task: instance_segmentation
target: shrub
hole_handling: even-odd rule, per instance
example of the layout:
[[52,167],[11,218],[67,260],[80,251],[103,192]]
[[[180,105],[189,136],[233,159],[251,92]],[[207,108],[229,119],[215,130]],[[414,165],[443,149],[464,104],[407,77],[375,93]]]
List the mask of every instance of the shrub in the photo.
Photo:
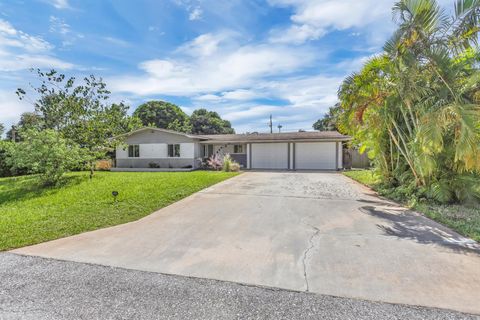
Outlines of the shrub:
[[30,129],[22,132],[23,141],[16,144],[12,154],[8,161],[14,169],[21,168],[27,168],[29,173],[38,173],[43,184],[46,185],[55,185],[60,181],[64,173],[69,170],[80,165],[84,160],[77,145],[61,137],[59,133],[51,129],[40,131]]
[[160,165],[159,164],[154,162],[151,162],[148,164],[149,168],[160,168]]
[[96,161],[95,168],[98,171],[110,171],[111,167],[112,169],[112,164],[111,160],[106,159],[104,160],[100,160]]
[[236,162],[233,162],[231,165],[231,170],[232,172],[236,172],[240,171],[240,164]]
[[0,177],[4,177],[13,175],[15,174],[15,170],[14,169],[9,162],[9,160],[11,157],[13,150],[15,146],[15,143],[10,141],[0,141]]
[[229,154],[226,154],[223,159],[223,171],[228,172],[232,171],[231,170],[232,163],[235,163]]
[[223,161],[223,171],[228,172],[232,172],[232,171],[236,172],[240,170],[240,165],[232,159],[230,155],[228,154],[224,156]]
[[218,154],[214,154],[207,160],[207,164],[210,169],[215,170],[217,171],[221,169],[223,165],[223,161],[222,160],[219,156]]

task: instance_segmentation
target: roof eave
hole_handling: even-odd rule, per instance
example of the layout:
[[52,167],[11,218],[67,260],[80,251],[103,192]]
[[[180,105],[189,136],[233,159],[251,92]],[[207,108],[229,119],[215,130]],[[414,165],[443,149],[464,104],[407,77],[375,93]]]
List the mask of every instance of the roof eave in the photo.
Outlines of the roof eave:
[[324,138],[318,139],[320,138],[312,139],[293,139],[271,140],[210,140],[200,141],[200,143],[205,144],[223,144],[244,143],[272,143],[279,142],[277,143],[284,142],[282,143],[289,142],[346,142],[352,140],[351,136],[345,138]]
[[117,138],[125,136],[130,136],[136,133],[148,130],[152,130],[160,132],[169,133],[184,136],[191,139],[200,140],[204,138],[204,137],[193,135],[188,134],[175,131],[166,129],[151,127],[143,127],[136,130],[126,133],[116,136],[113,138]]

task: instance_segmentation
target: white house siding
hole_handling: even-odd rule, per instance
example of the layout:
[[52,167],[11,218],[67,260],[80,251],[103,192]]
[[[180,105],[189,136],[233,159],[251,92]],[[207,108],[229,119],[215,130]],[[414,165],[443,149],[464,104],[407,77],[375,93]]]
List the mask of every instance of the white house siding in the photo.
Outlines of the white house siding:
[[201,158],[202,157],[202,153],[203,145],[198,144],[200,143],[195,143],[194,146],[194,158],[197,159]]
[[140,157],[149,159],[154,158],[166,158],[167,156],[167,144],[140,144]]
[[[116,151],[116,166],[120,168],[147,168],[154,163],[162,168],[180,168],[189,166],[198,167],[198,163],[195,150],[199,148],[197,140],[187,137],[183,135],[175,134],[153,130],[145,130],[133,134],[127,138],[125,142],[126,146],[119,147]],[[168,144],[180,144],[180,157],[168,157]],[[140,157],[128,157],[128,145],[139,145]]]
[[195,144],[193,143],[181,143],[180,146],[180,158],[193,159],[195,158]]
[[123,159],[128,158],[128,147],[117,148],[116,151],[116,159]]

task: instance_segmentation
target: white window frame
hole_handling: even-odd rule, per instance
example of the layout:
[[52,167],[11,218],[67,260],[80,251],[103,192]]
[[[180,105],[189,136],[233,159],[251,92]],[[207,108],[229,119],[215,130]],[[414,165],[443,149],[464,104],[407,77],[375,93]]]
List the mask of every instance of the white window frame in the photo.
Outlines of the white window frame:
[[[181,157],[181,145],[179,144],[168,144],[167,149],[167,156],[170,158],[177,158]],[[170,153],[170,149],[172,148],[172,153]]]
[[[232,153],[237,154],[245,154],[245,146],[242,144],[235,144],[233,147],[234,152]],[[239,147],[241,148],[241,152],[236,152],[239,150],[234,150],[237,148]]]
[[[136,144],[131,144],[133,145],[128,145],[127,152],[128,158],[139,158],[140,156],[140,145]],[[131,156],[130,150],[132,150],[132,154]]]

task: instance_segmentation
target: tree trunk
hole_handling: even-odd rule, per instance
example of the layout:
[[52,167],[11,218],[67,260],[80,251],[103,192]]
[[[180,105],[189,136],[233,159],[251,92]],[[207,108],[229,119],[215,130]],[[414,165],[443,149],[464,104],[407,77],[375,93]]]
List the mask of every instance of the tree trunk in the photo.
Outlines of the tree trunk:
[[94,175],[94,162],[91,161],[89,164],[90,168],[90,173],[89,178],[92,179]]

